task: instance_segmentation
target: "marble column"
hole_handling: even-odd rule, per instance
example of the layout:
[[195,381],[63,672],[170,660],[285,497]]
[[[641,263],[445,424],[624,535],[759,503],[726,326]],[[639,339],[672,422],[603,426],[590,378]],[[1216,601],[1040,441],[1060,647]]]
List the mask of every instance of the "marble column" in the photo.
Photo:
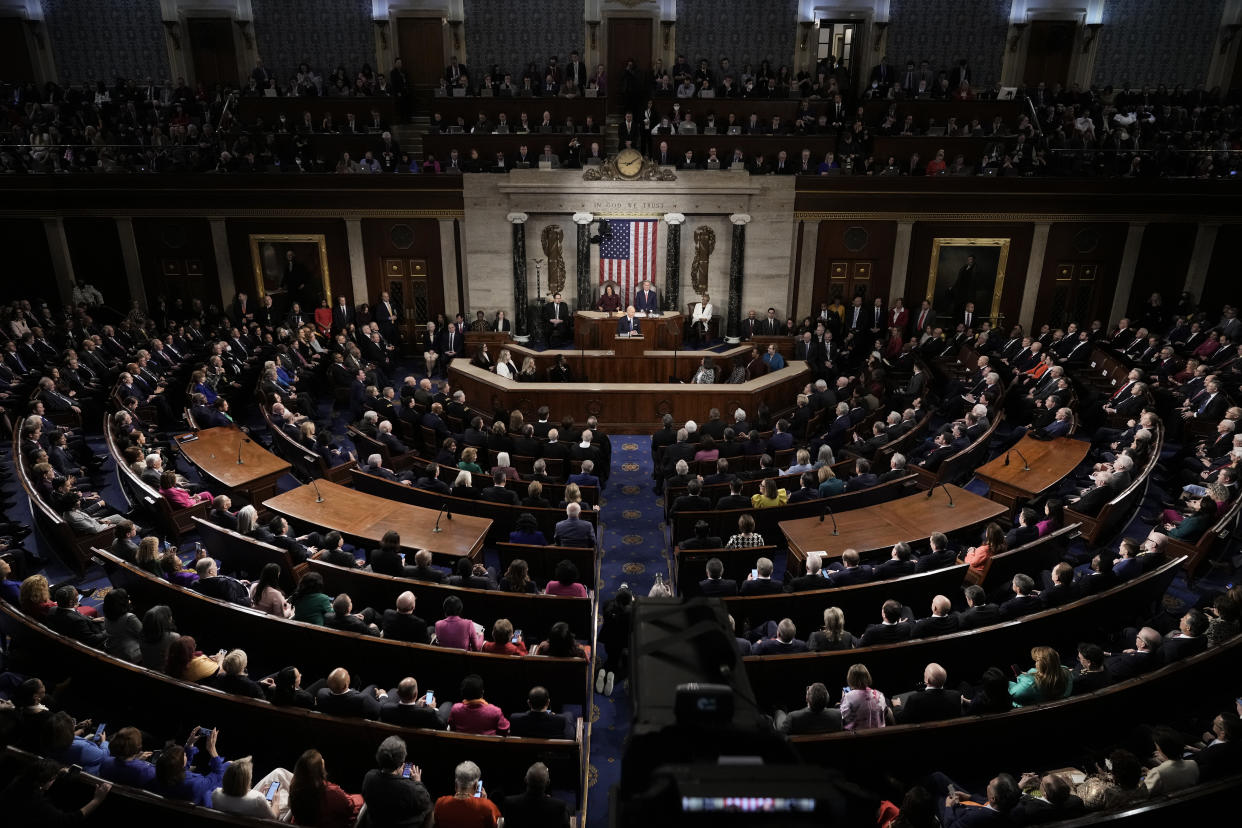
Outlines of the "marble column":
[[729,215],[729,220],[733,225],[729,277],[729,296],[726,341],[731,344],[737,344],[739,340],[743,284],[746,234],[746,226],[751,220],[751,215],[743,213]]
[[218,281],[221,293],[221,299],[224,307],[228,307],[233,300],[236,292],[235,277],[229,252],[226,224],[225,218],[209,218],[209,222]]
[[[1216,241],[1220,227],[1220,223],[1200,223],[1197,229],[1183,289],[1191,293],[1196,301],[1202,296]],[[1173,299],[1172,290],[1163,291],[1166,303]]]
[[[69,306],[72,302],[72,293],[75,283],[75,274],[62,218],[43,218],[43,223],[49,249],[55,282],[63,304]],[[122,307],[127,307],[127,303],[117,303]]]
[[366,269],[366,259],[360,219],[346,219],[347,241],[350,265],[351,286],[354,306],[364,303],[371,304],[368,289]]
[[913,221],[898,221],[893,256],[892,270],[888,300],[890,305],[895,298],[903,298],[905,307],[911,309],[919,307],[922,298],[915,302],[913,297],[905,296],[908,274],[908,264],[912,233]]
[[[455,238],[454,225],[455,220],[450,218],[437,219],[441,257],[441,270],[440,277],[444,301],[443,306],[445,310],[456,309],[464,312],[466,308],[464,297],[459,297],[457,274],[459,265]],[[434,318],[435,309],[429,307],[429,314]],[[465,261],[460,263],[464,275]]]
[[1129,299],[1136,273],[1137,263],[1146,226],[1146,222],[1132,222],[1128,230],[1115,287],[1113,301],[1108,318],[1105,322],[1107,327],[1126,315]]
[[578,212],[573,214],[572,219],[576,226],[576,281],[577,297],[576,306],[578,310],[587,310],[591,309],[592,288],[591,269],[590,223],[595,220],[593,214],[589,212]]
[[137,300],[141,308],[146,309],[147,303],[140,262],[132,218],[126,217],[117,217],[115,221],[125,269],[130,297]]
[[663,217],[668,226],[666,248],[666,269],[664,293],[664,310],[677,312],[680,307],[681,288],[680,281],[680,228],[686,219],[685,215],[680,213],[668,213]]
[[[1039,222],[1035,225],[1028,265],[1019,312],[1018,322],[1028,331],[1033,329],[1036,306],[1045,260],[1045,254],[1051,225],[1047,222]],[[1004,329],[1012,326],[1010,319],[1002,322],[995,322],[994,326]]]
[[525,342],[529,340],[528,300],[525,225],[529,215],[521,212],[511,212],[505,217],[512,224],[512,259],[514,310],[514,332],[516,341]]

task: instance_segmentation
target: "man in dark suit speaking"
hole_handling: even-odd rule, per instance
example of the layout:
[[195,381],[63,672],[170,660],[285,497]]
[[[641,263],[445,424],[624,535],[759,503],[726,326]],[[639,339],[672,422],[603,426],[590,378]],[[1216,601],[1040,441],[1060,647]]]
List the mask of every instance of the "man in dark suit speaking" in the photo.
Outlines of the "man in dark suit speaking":
[[634,302],[634,308],[638,313],[656,314],[660,313],[658,293],[654,290],[652,285],[649,281],[645,281],[642,285],[640,290],[635,293]]
[[637,308],[633,305],[629,305],[626,310],[626,315],[622,317],[618,320],[617,331],[617,336],[641,336],[639,320],[635,315]]

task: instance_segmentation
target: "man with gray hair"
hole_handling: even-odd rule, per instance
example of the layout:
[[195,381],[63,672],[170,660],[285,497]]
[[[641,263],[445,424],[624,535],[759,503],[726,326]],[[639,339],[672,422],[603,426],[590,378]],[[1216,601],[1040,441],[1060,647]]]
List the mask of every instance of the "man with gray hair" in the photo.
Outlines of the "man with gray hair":
[[566,519],[558,522],[555,526],[554,537],[554,545],[584,547],[593,547],[596,541],[593,523],[580,519],[581,507],[578,503],[572,502],[566,505]]
[[1118,683],[1138,676],[1161,666],[1158,650],[1162,642],[1162,638],[1156,630],[1150,627],[1143,627],[1136,633],[1134,646],[1115,654],[1107,654],[1104,664],[1105,670]]
[[548,794],[550,787],[550,776],[547,766],[541,762],[536,762],[529,767],[525,776],[525,789],[523,793],[507,797],[503,801],[504,824],[512,828],[569,828],[569,813],[567,803]]
[[441,797],[436,801],[434,809],[434,824],[447,826],[460,825],[494,825],[501,817],[501,813],[495,804],[487,798],[487,794],[481,783],[481,770],[473,761],[465,761],[457,765],[454,773],[455,785],[455,795]]
[[945,689],[947,678],[947,671],[940,665],[933,662],[926,666],[923,676],[924,689],[896,696],[892,699],[898,724],[912,724],[930,722],[956,718],[962,715],[962,700],[959,692]]

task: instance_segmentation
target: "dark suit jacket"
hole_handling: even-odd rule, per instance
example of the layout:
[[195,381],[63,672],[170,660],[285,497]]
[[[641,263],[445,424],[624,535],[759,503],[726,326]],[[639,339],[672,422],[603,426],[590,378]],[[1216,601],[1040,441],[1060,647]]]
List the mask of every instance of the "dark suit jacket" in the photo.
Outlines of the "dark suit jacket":
[[972,607],[958,614],[960,629],[969,630],[997,623],[1001,620],[1002,614],[999,606],[992,604],[987,604],[979,606]]
[[488,486],[480,492],[479,499],[488,502],[515,505],[519,505],[520,499],[517,492],[506,487]]
[[423,644],[429,644],[428,627],[427,622],[416,615],[399,613],[396,609],[389,609],[384,611],[381,626],[383,638]]
[[915,624],[910,637],[916,639],[930,637],[952,633],[960,630],[960,618],[955,614],[951,613],[943,617],[931,616],[918,620]]
[[789,591],[794,592],[822,589],[826,589],[831,586],[830,582],[820,574],[806,574],[792,579],[788,585]]
[[907,724],[937,721],[963,716],[960,693],[942,688],[932,688],[912,693],[905,697],[900,708],[895,714],[898,724]]
[[756,579],[743,581],[738,592],[744,596],[777,594],[783,592],[783,587],[781,583],[770,578],[764,579]]
[[1165,637],[1159,652],[1160,659],[1162,664],[1169,664],[1205,651],[1207,646],[1206,636],[1185,637],[1178,635],[1170,634]]
[[1040,596],[1034,595],[1015,595],[1000,605],[1001,614],[1006,620],[1042,610],[1043,606]]
[[790,735],[841,732],[842,724],[840,710],[834,707],[827,707],[823,710],[816,712],[807,707],[789,713],[782,726],[782,731]]
[[373,695],[350,689],[339,695],[334,695],[328,688],[324,687],[319,690],[317,697],[317,707],[322,712],[334,715],[361,717],[377,721],[380,717],[380,703]]
[[868,626],[859,643],[860,647],[904,641],[911,639],[913,624],[899,622],[891,625],[881,624],[873,624]]
[[570,720],[567,716],[546,711],[527,711],[515,713],[510,716],[510,736],[516,736],[552,739],[570,738]]
[[93,621],[80,613],[75,609],[67,609],[60,607],[55,607],[47,615],[45,621],[46,625],[57,632],[93,647],[102,647],[106,637],[102,624]]
[[703,595],[710,597],[729,596],[733,596],[738,594],[738,586],[736,581],[732,579],[720,579],[714,580],[709,578],[699,582],[699,587]]
[[402,705],[396,699],[395,694],[391,694],[379,707],[379,717],[381,721],[405,727],[426,728],[440,730],[446,729],[446,724],[439,716],[435,708],[416,705]]
[[504,817],[505,825],[511,828],[567,828],[569,821],[568,805],[563,801],[552,796],[523,794],[505,797],[501,804],[500,810]]
[[1144,651],[1137,651],[1133,653],[1119,653],[1105,659],[1104,665],[1105,669],[1117,683],[1135,677],[1160,666],[1160,657],[1156,654]]

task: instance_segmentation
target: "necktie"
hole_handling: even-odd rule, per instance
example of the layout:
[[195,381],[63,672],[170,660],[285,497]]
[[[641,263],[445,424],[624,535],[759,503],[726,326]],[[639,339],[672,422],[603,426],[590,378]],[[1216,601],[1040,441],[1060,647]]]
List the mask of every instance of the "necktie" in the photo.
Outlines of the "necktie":
[[968,312],[965,316],[965,323],[967,328],[971,327],[972,318],[972,314]]

